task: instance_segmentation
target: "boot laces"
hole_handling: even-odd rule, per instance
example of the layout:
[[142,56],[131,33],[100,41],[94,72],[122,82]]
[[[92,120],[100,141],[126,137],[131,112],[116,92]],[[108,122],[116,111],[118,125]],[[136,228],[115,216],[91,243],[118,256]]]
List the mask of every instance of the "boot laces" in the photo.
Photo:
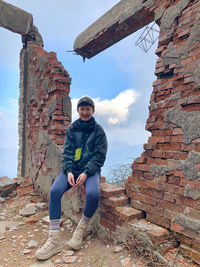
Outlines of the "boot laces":
[[75,231],[74,233],[74,237],[79,240],[82,240],[83,234],[84,229],[83,229],[79,226],[78,226]]
[[53,233],[49,233],[49,236],[43,247],[44,248],[48,248],[49,246],[50,245],[55,242],[52,241],[54,241],[53,238]]

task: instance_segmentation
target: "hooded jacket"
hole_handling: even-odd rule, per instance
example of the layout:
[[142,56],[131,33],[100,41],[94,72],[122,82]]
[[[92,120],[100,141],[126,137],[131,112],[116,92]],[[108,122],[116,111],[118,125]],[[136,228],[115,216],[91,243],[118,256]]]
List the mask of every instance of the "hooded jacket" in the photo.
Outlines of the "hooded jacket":
[[74,122],[69,126],[67,130],[64,144],[62,166],[63,171],[66,175],[69,171],[73,173],[75,177],[77,177],[84,172],[87,176],[91,176],[96,173],[96,172],[100,174],[102,167],[106,158],[107,148],[107,139],[105,133],[103,129],[100,125],[96,123],[96,122],[93,116],[89,121],[82,121],[80,118]]

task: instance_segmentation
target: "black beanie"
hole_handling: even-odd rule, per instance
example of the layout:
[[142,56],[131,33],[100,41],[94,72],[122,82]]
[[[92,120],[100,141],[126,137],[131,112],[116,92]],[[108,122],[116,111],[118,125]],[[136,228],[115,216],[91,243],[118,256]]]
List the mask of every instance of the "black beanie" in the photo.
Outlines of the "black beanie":
[[84,97],[82,97],[78,102],[77,107],[77,111],[79,107],[82,106],[91,106],[93,109],[94,111],[95,107],[94,103],[92,99],[86,96]]

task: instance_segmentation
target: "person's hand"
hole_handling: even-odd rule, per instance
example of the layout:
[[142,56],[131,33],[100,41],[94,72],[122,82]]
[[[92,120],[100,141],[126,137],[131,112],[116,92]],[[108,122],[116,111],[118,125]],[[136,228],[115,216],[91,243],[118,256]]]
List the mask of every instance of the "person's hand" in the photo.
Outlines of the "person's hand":
[[77,181],[76,182],[75,186],[80,186],[84,184],[87,178],[87,175],[85,173],[81,173],[78,177]]
[[69,183],[72,187],[75,186],[75,182],[73,173],[69,172],[68,175],[68,181]]

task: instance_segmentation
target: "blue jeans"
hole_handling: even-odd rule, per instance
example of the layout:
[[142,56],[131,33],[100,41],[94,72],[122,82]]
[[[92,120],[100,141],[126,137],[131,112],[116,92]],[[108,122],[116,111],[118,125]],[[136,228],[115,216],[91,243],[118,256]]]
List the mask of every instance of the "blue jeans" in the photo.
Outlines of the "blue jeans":
[[[59,219],[60,219],[61,215],[61,199],[64,193],[71,188],[71,186],[68,182],[67,177],[67,175],[62,172],[55,181],[52,186],[50,190],[49,211],[50,220]],[[84,184],[85,190],[86,201],[83,212],[84,216],[91,218],[95,212],[98,206],[99,196],[99,179],[100,177],[98,173],[95,173],[94,175],[87,178]]]

